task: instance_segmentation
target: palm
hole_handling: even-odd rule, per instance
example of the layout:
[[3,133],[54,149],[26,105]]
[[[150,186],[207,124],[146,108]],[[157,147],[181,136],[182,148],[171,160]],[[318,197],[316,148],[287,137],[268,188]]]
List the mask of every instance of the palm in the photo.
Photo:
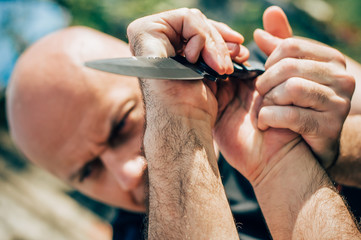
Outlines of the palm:
[[289,130],[281,129],[270,129],[266,131],[260,131],[257,126],[257,115],[262,99],[252,85],[240,83],[237,92],[236,96],[227,106],[221,117],[216,124],[214,133],[216,141],[222,153],[229,163],[246,177],[251,182],[266,168],[272,167],[276,163],[278,158],[271,157],[276,156],[293,140],[299,136]]

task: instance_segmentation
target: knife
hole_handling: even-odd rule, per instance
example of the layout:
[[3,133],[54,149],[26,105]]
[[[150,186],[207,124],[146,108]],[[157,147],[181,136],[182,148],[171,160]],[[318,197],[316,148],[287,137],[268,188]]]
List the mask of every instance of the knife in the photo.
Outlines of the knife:
[[122,58],[104,59],[85,62],[85,66],[95,69],[103,71],[122,75],[139,77],[140,78],[160,79],[181,80],[200,80],[205,78],[212,81],[223,80],[227,78],[236,78],[242,80],[251,80],[262,74],[265,70],[263,64],[257,62],[249,61],[251,67],[233,62],[234,72],[231,74],[220,75],[206,64],[201,57],[195,64],[193,64],[187,61],[185,57],[178,55],[177,56],[168,58],[156,57],[138,57]]

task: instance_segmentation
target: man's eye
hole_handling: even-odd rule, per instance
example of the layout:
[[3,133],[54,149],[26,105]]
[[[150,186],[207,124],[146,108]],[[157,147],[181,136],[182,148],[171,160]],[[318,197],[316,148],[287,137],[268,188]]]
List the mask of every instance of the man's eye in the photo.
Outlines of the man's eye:
[[82,169],[79,175],[79,182],[82,182],[87,178],[91,176],[100,171],[102,167],[102,163],[100,159],[98,158],[95,159],[87,163]]
[[113,147],[117,146],[119,143],[122,137],[122,134],[121,134],[124,128],[125,128],[127,116],[126,116],[114,127],[111,133],[111,135],[108,141],[110,146]]
[[114,134],[117,135],[121,132],[124,127],[126,123],[126,118],[123,118],[116,126],[114,129]]

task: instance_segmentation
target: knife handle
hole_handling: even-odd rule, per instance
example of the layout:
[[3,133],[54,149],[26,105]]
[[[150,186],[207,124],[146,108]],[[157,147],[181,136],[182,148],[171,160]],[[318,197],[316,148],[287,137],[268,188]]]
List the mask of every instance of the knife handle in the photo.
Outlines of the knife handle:
[[238,64],[234,62],[233,61],[234,71],[233,73],[228,75],[228,74],[221,75],[211,68],[206,64],[202,57],[199,58],[197,62],[193,64],[187,61],[185,57],[178,55],[174,56],[176,57],[170,57],[173,59],[187,67],[188,67],[200,74],[205,78],[212,81],[223,80],[224,80],[230,77],[232,78],[236,78],[242,80],[252,80],[263,73],[264,69],[263,65],[255,64],[259,66],[256,68],[248,67],[247,67],[242,64]]

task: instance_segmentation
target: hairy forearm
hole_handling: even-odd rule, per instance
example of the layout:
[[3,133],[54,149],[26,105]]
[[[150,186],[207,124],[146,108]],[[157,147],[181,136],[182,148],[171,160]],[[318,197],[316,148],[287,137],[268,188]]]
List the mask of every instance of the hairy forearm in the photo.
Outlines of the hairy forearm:
[[205,119],[193,119],[177,114],[158,103],[156,99],[145,93],[146,111],[146,128],[144,138],[144,150],[148,164],[149,186],[149,218],[148,235],[149,239],[237,239],[238,237],[231,213],[220,178],[213,146],[210,122]]
[[333,167],[328,170],[330,177],[335,181],[340,184],[351,186],[361,187],[361,146],[361,130],[360,126],[361,122],[361,115],[349,115],[344,124],[340,140],[340,150],[339,157],[336,163]]
[[274,239],[359,239],[361,236],[356,225],[343,200],[336,191],[324,170],[315,160],[304,144],[294,149],[272,169],[264,179],[255,188],[256,195],[267,222],[272,235]]

